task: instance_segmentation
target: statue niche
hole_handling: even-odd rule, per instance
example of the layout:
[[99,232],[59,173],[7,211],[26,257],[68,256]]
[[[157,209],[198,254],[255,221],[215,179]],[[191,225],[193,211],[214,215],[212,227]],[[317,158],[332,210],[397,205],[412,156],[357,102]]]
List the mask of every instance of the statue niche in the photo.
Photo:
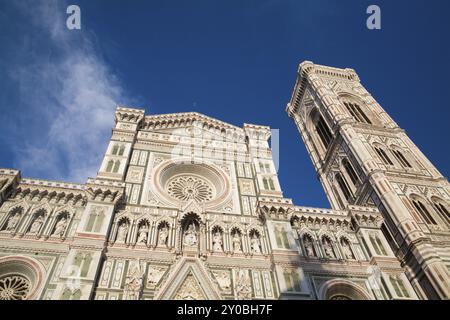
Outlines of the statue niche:
[[43,224],[44,224],[45,218],[45,211],[42,211],[42,210],[36,213],[35,213],[33,221],[28,231],[28,234],[35,235],[37,235],[41,229]]
[[191,213],[184,217],[181,223],[182,244],[184,248],[198,248],[199,240],[200,227],[199,218],[196,214]]
[[60,214],[59,214],[57,218],[57,222],[56,222],[55,226],[51,235],[53,236],[60,237],[60,238],[63,237],[68,225],[68,221],[70,217],[69,214],[70,213],[64,212]]
[[147,243],[149,230],[149,225],[147,220],[144,220],[139,223],[138,231],[137,244],[144,245],[148,244]]
[[187,246],[194,246],[198,244],[198,232],[197,227],[194,222],[190,222],[192,223],[189,223],[183,235],[183,244]]
[[125,243],[128,234],[129,228],[129,223],[128,219],[122,219],[119,223],[116,239],[116,243]]
[[255,230],[252,230],[250,233],[250,250],[252,254],[260,254],[262,253],[261,246],[261,238],[259,232]]
[[242,249],[241,234],[239,230],[235,228],[235,229],[232,230],[232,244],[233,252],[236,253],[241,253],[242,251]]
[[212,236],[213,252],[223,252],[223,237],[222,235],[223,233],[220,227],[215,227],[212,231]]
[[168,247],[169,228],[169,226],[167,222],[161,222],[158,227],[158,246],[163,247]]

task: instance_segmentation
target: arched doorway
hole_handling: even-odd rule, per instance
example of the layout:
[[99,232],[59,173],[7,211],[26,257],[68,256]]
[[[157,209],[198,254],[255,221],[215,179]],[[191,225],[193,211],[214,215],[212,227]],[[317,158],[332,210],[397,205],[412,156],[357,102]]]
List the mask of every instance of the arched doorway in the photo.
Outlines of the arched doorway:
[[329,280],[322,285],[319,291],[319,299],[324,300],[371,300],[371,298],[366,291],[366,290],[359,285],[351,281],[343,279],[333,279]]

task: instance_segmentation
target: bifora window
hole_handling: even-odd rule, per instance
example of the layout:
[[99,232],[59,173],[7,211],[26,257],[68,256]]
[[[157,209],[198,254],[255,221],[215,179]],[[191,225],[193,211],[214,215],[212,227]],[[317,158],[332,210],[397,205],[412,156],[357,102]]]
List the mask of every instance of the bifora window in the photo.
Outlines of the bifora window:
[[418,212],[421,216],[424,221],[428,224],[438,225],[437,224],[435,220],[426,207],[421,200],[417,199],[412,199],[412,202],[414,206]]
[[372,124],[372,123],[370,120],[362,110],[360,106],[357,104],[356,103],[344,102],[344,104],[348,111],[353,117],[356,121],[361,123]]
[[392,149],[392,152],[395,156],[401,165],[406,168],[412,168],[411,164],[408,161],[404,156],[402,152],[398,150],[394,149]]
[[374,148],[378,155],[380,157],[384,164],[391,165],[393,165],[393,163],[385,151],[381,147],[375,146]]

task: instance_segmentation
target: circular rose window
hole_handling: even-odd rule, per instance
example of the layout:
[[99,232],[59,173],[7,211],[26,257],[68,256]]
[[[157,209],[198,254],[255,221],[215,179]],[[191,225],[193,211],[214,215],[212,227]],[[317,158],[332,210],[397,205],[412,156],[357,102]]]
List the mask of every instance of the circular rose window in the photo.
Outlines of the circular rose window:
[[207,207],[213,207],[223,202],[230,195],[230,184],[227,176],[218,168],[214,165],[203,163],[176,161],[169,160],[162,163],[157,167],[153,176],[154,191],[162,198],[171,203],[177,204],[182,204],[192,200],[201,203]]
[[25,300],[30,292],[31,285],[28,279],[21,275],[11,275],[9,276],[5,276],[0,279],[0,300]]
[[35,259],[24,256],[9,256],[0,258],[0,300],[30,300],[37,299],[44,284],[43,277],[45,271],[39,263]]
[[167,190],[168,194],[174,198],[184,201],[189,201],[187,200],[193,199],[199,202],[203,202],[212,200],[214,196],[214,191],[211,183],[199,177],[191,175],[180,175],[170,179],[167,184]]

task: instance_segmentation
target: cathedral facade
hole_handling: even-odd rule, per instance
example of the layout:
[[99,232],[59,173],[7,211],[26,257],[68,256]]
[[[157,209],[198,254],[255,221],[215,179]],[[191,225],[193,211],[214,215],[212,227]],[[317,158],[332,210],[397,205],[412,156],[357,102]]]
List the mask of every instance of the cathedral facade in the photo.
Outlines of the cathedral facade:
[[331,204],[331,209],[299,206],[283,196],[269,144],[271,133],[270,127],[250,124],[237,127],[195,112],[155,115],[145,115],[144,110],[118,107],[115,113],[115,126],[97,175],[81,184],[23,178],[18,170],[0,168],[0,300],[42,299],[67,300],[94,299],[102,300],[203,299],[350,299],[369,300],[408,299],[448,299],[450,278],[450,190],[448,182],[364,88],[353,69],[338,69],[305,62],[299,66],[297,81],[286,111],[298,128]]

